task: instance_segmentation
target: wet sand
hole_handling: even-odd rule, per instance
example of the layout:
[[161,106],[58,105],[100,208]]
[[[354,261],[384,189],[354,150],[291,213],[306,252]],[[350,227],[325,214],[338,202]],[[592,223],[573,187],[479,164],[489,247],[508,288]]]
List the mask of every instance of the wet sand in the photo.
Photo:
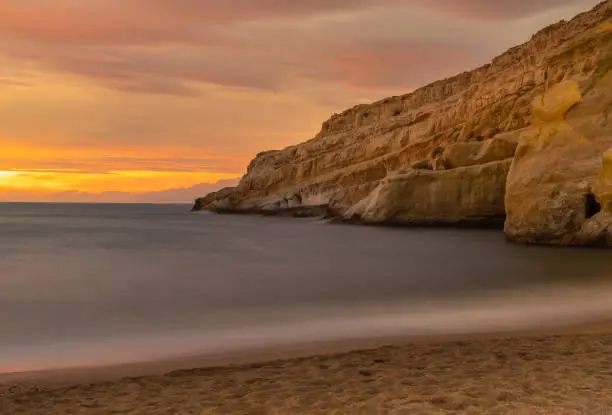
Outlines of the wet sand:
[[[551,331],[413,339],[409,342],[387,339],[392,346],[375,346],[385,340],[348,344],[322,345],[257,353],[251,355],[206,357],[118,366],[111,368],[53,371],[0,377],[0,414],[333,414],[506,413],[511,414],[606,414],[612,412],[612,323],[607,322]],[[171,370],[172,366],[201,368]]]

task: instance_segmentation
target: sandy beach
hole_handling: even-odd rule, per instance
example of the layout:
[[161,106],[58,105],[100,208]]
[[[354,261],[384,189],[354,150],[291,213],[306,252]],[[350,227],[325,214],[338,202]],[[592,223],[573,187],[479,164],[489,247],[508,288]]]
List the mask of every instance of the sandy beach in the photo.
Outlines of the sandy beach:
[[[408,343],[352,351],[332,352],[332,347],[310,356],[288,357],[310,352],[295,350],[234,359],[234,363],[218,359],[209,361],[201,368],[172,370],[160,363],[103,370],[58,371],[0,377],[0,414],[334,414],[434,414],[438,413],[587,414],[606,414],[612,412],[612,325],[607,322],[553,332],[501,334],[415,340]],[[349,350],[349,344],[334,346]],[[270,360],[275,355],[281,359]]]

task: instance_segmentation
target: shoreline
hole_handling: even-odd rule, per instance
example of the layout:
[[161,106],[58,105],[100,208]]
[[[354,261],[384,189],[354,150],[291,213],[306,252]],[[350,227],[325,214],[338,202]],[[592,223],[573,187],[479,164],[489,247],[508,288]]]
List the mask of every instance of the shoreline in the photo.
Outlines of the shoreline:
[[585,243],[574,240],[568,242],[561,239],[536,239],[509,235],[505,231],[506,216],[493,216],[486,218],[480,218],[464,219],[455,221],[431,220],[398,221],[394,220],[374,221],[365,220],[358,217],[348,218],[326,207],[317,205],[275,210],[251,209],[233,209],[229,208],[219,209],[201,208],[193,206],[189,213],[208,213],[227,216],[248,216],[266,218],[309,219],[322,221],[330,225],[355,226],[378,228],[407,229],[448,229],[471,230],[486,230],[497,231],[505,238],[508,243],[525,246],[558,248],[562,249],[609,250],[611,246],[598,240]]
[[268,218],[306,219],[321,220],[329,224],[387,228],[431,228],[454,229],[472,229],[477,230],[482,229],[499,230],[504,231],[505,216],[495,216],[484,218],[468,218],[454,221],[434,220],[396,221],[391,220],[381,221],[370,221],[355,217],[349,218],[326,205],[315,205],[311,206],[301,206],[274,210],[256,209],[234,209],[230,208],[218,209],[201,208],[193,206],[190,213],[207,213],[230,216],[248,216]]
[[0,376],[0,413],[55,414],[85,413],[90,414],[125,413],[135,414],[244,413],[281,414],[372,413],[604,413],[612,404],[612,318],[601,321],[553,328],[545,327],[524,331],[386,339],[314,345],[252,352],[238,356],[192,356],[184,359],[137,363],[112,367],[69,369],[25,374],[7,374]]
[[612,316],[608,318],[586,322],[578,322],[521,329],[441,334],[423,334],[384,336],[326,341],[303,342],[290,345],[264,346],[246,350],[206,353],[197,353],[147,360],[95,366],[61,367],[48,369],[0,373],[0,389],[16,385],[38,386],[43,384],[53,388],[88,383],[115,381],[125,377],[142,377],[160,375],[175,371],[212,368],[234,368],[240,366],[298,359],[322,357],[338,354],[356,353],[390,347],[397,348],[419,344],[449,344],[454,342],[495,340],[513,338],[521,338],[526,339],[553,336],[565,336],[590,335],[606,333],[612,334]]

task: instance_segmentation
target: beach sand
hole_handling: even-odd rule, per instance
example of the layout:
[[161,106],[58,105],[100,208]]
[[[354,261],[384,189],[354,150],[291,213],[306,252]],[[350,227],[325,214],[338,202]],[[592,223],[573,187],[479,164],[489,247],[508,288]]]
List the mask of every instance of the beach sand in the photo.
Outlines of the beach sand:
[[612,414],[612,324],[606,323],[552,333],[528,333],[415,340],[411,343],[361,350],[272,360],[262,363],[238,363],[231,365],[176,370],[161,374],[152,374],[119,378],[120,372],[98,372],[97,379],[92,370],[88,380],[86,370],[79,372],[81,378],[62,377],[62,371],[28,377],[11,376],[0,378],[0,415],[32,414],[367,414],[444,414],[448,413],[527,414]]

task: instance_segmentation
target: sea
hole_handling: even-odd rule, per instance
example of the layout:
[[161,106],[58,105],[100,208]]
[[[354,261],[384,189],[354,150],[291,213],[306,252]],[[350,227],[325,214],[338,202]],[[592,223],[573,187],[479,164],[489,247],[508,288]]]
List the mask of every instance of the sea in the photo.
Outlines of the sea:
[[30,204],[0,203],[0,373],[67,367],[107,365],[176,357],[196,353],[238,352],[259,348],[371,338],[381,336],[413,336],[524,329],[557,324],[579,323],[612,317],[612,252],[606,250],[515,245],[506,241],[502,231],[440,228],[389,228],[332,224],[323,220],[214,214],[206,212],[191,213],[189,205],[117,204]]

